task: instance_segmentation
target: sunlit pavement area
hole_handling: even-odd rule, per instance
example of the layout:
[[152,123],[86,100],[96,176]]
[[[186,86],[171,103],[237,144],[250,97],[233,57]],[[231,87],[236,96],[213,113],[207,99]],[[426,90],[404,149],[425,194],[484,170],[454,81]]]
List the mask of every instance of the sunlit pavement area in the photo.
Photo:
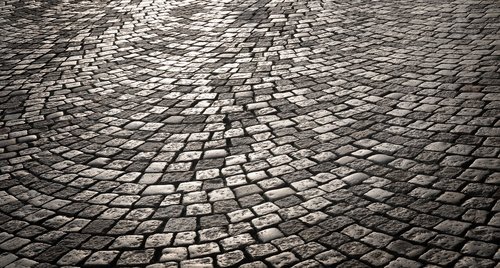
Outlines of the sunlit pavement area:
[[3,0],[0,5],[0,267],[122,266],[153,267],[499,267],[500,255],[500,1],[366,0],[343,1],[331,0],[116,0],[79,1],[75,0]]

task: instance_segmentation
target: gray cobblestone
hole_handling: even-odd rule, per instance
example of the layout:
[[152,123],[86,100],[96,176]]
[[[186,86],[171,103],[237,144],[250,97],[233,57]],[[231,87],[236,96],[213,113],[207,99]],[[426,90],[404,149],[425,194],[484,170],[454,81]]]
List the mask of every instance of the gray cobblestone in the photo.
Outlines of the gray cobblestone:
[[271,263],[272,267],[284,267],[289,266],[297,262],[298,262],[298,260],[293,253],[289,252],[285,252],[266,258],[267,261]]
[[242,251],[237,250],[235,251],[230,252],[223,254],[221,254],[217,256],[217,262],[219,266],[224,267],[230,267],[235,265],[244,259],[244,255]]
[[118,256],[119,252],[120,251],[98,251],[96,252],[95,252],[86,260],[85,265],[111,265],[114,259]]

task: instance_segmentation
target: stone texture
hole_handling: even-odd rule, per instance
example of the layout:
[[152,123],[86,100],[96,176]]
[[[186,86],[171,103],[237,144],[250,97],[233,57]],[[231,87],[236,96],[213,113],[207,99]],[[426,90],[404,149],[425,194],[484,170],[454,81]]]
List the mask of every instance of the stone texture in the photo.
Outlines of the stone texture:
[[493,267],[499,260],[500,201],[500,139],[499,2],[494,0],[396,1],[286,1],[282,0],[224,1],[76,1],[8,0],[0,4],[0,237],[0,267],[106,266],[175,267]]

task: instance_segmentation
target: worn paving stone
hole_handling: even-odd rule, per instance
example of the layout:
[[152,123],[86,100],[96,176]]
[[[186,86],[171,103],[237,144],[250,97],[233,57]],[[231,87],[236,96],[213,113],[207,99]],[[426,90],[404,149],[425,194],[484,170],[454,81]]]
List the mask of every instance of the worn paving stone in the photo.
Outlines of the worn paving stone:
[[277,254],[267,258],[266,259],[270,264],[271,262],[272,267],[287,267],[299,261],[292,252],[284,252],[283,253]]
[[182,247],[174,248],[166,247],[168,248],[163,249],[161,254],[160,261],[179,261],[183,260],[187,258],[188,254],[187,248]]
[[282,0],[218,1],[75,1],[8,0],[0,5],[0,225],[0,267],[111,266],[172,267],[352,267],[436,267],[493,267],[499,260],[500,206],[499,198],[500,172],[500,77],[499,72],[500,4],[495,0],[397,1],[286,1]]
[[122,253],[118,260],[117,265],[135,265],[148,264],[151,260],[153,256],[155,250],[149,249],[146,250],[143,250],[125,251]]
[[111,265],[118,255],[120,251],[96,251],[85,261],[85,265]]
[[242,251],[236,250],[237,251],[233,251],[218,255],[217,258],[217,262],[219,266],[224,267],[230,267],[235,265],[242,261],[245,257]]
[[196,257],[213,254],[215,253],[219,253],[220,251],[218,244],[214,242],[203,244],[198,244],[189,246],[188,250],[189,250],[190,257]]
[[337,264],[342,261],[346,259],[346,257],[342,254],[332,249],[319,254],[315,256],[315,259],[321,263],[326,266],[329,266]]
[[248,252],[248,254],[254,258],[257,258],[274,254],[278,252],[278,249],[273,245],[269,243],[266,243],[262,244],[257,244],[251,245],[246,247],[246,252]]

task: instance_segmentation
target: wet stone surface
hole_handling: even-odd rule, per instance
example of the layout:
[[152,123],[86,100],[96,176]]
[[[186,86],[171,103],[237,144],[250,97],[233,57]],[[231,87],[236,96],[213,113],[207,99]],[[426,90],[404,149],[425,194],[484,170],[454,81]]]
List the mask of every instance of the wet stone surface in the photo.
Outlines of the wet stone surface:
[[80,267],[84,266],[187,267],[493,267],[500,261],[500,120],[500,3],[494,0],[348,1],[294,0],[160,1],[6,0],[0,7],[0,267]]

